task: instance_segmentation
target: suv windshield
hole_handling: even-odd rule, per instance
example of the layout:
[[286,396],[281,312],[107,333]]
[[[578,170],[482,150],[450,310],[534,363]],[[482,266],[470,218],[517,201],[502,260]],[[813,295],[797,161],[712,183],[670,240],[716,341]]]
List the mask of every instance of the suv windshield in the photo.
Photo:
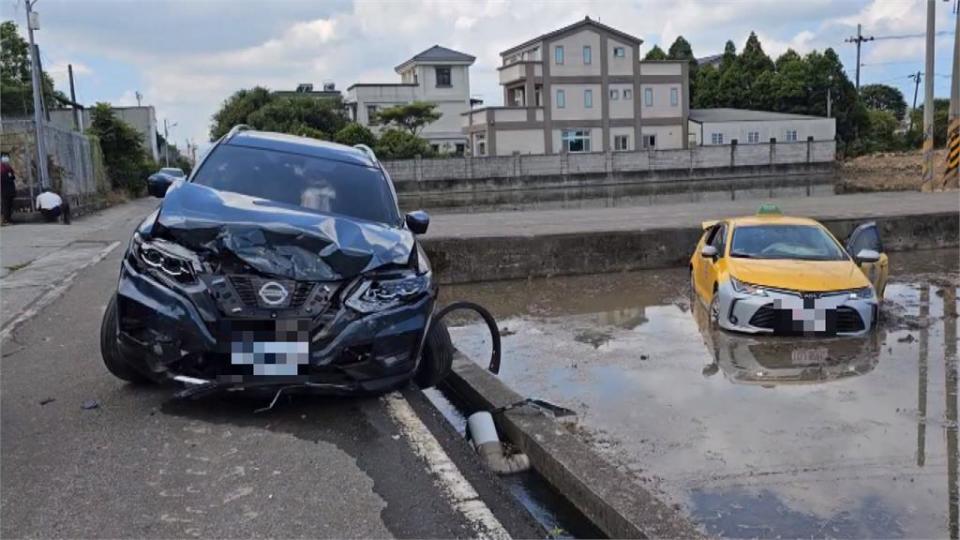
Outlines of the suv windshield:
[[829,234],[819,227],[806,225],[761,225],[759,226],[743,226],[735,228],[730,253],[731,257],[767,259],[789,259],[834,261],[847,259],[845,254]]
[[194,176],[193,182],[216,189],[284,203],[324,213],[338,214],[354,218],[394,225],[400,222],[395,201],[386,179],[379,169],[362,166],[340,161],[250,147],[226,144],[216,147]]

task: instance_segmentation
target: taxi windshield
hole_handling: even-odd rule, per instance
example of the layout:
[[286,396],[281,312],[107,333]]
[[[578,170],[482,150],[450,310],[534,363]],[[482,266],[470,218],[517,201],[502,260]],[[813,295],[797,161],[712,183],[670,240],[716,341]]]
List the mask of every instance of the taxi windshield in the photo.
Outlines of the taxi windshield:
[[847,256],[834,239],[822,228],[811,225],[750,225],[735,227],[730,252],[730,257],[765,259],[785,259],[831,261],[847,260]]

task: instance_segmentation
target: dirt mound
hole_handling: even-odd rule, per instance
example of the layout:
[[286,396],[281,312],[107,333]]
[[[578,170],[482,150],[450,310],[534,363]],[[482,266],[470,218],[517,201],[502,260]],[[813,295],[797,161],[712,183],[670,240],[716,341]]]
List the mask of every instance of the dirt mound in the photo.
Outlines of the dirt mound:
[[[922,183],[922,150],[906,152],[869,154],[841,162],[838,168],[838,192],[899,191],[919,191]],[[941,178],[945,168],[945,149],[939,149],[934,152],[934,178]]]

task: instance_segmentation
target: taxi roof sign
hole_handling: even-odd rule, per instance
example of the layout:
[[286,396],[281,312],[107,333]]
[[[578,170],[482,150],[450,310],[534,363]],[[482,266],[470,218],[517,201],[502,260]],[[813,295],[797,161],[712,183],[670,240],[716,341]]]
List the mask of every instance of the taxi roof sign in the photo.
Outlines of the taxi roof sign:
[[780,208],[776,204],[770,203],[764,203],[759,206],[756,215],[760,216],[767,215],[782,215]]

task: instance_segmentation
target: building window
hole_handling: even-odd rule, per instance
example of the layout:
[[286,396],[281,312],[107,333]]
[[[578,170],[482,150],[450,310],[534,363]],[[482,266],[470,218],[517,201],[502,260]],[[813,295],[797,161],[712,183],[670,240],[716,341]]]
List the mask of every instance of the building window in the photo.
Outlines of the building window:
[[481,134],[476,134],[476,150],[477,148],[476,154],[479,156],[485,156],[486,152],[485,135]]
[[592,89],[584,89],[584,108],[592,108],[593,104],[592,93]]
[[679,92],[677,88],[671,88],[670,93],[670,100],[671,106],[678,106],[679,100]]
[[623,99],[625,100],[632,99],[632,89],[624,89],[623,92]]
[[787,130],[785,134],[785,138],[786,142],[797,142],[798,139],[796,130]]
[[642,135],[642,144],[644,149],[656,148],[656,135]]
[[759,132],[748,132],[748,143],[752,144],[756,144],[759,143]]
[[586,152],[590,152],[591,147],[590,142],[590,129],[566,129],[562,131],[562,147],[565,151],[573,153]]
[[367,105],[366,110],[367,110],[368,124],[375,125],[377,122],[377,105]]
[[619,100],[619,96],[620,94],[619,90],[615,89],[610,89],[609,94],[610,101],[611,100]]
[[715,145],[720,145],[724,144],[724,140],[723,133],[712,133],[711,136],[711,143]]
[[588,65],[592,63],[592,51],[590,46],[583,46],[583,64]]
[[629,135],[614,135],[614,151],[625,151],[629,150]]
[[564,50],[563,46],[555,46],[555,64],[560,65],[564,64]]
[[625,48],[623,47],[614,47],[613,52],[614,57],[622,58],[625,57]]
[[565,93],[563,89],[558,89],[556,93],[556,105],[558,109],[565,108]]
[[439,152],[440,150],[440,148],[438,144],[431,144],[430,146],[433,153],[435,154]]
[[435,67],[436,75],[436,87],[452,87],[451,78],[451,68],[447,67]]
[[645,106],[649,107],[653,106],[653,88],[645,88],[644,91],[644,100]]
[[463,155],[465,151],[465,145],[462,143],[457,143],[455,146],[455,154],[459,156]]

